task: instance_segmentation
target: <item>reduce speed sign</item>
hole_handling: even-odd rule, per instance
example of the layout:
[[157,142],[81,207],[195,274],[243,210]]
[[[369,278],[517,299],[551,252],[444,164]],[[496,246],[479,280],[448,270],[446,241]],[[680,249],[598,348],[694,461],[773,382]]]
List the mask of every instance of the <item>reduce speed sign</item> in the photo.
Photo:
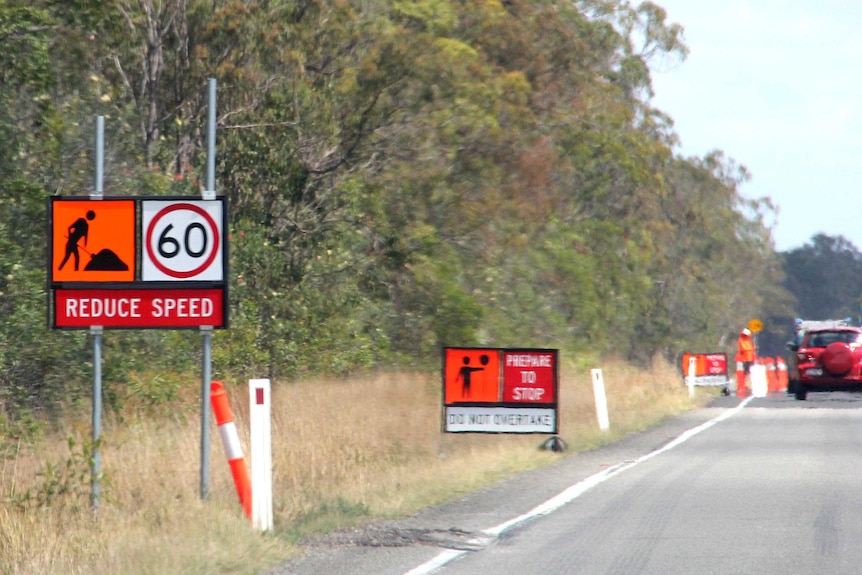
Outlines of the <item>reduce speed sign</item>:
[[224,203],[218,200],[146,200],[142,202],[142,228],[144,249],[142,255],[142,281],[224,281]]

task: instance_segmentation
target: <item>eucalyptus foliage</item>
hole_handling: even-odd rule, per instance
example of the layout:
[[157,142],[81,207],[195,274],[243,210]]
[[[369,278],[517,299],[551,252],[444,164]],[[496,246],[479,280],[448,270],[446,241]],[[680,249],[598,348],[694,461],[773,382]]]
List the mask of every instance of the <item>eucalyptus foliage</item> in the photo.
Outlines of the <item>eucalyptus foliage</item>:
[[[672,119],[650,106],[652,63],[686,56],[680,26],[668,22],[658,4],[594,0],[560,3],[547,0],[374,0],[350,3],[324,0],[11,0],[0,7],[0,184],[0,306],[5,311],[0,328],[0,397],[8,407],[54,405],[87,389],[88,335],[46,330],[45,207],[51,195],[86,195],[92,184],[93,116],[106,116],[106,180],[109,193],[134,195],[199,194],[206,161],[206,80],[218,79],[217,189],[230,204],[230,329],[215,334],[214,366],[217,376],[290,378],[309,372],[335,373],[398,364],[435,365],[442,345],[547,346],[647,360],[658,352],[671,357],[683,350],[715,351],[764,305],[762,293],[783,294],[767,225],[772,209],[769,199],[747,201],[739,193],[748,173],[718,151],[703,158],[685,158],[676,153]],[[130,373],[142,370],[192,371],[200,354],[194,333],[109,333],[105,339],[111,386],[122,386]]]

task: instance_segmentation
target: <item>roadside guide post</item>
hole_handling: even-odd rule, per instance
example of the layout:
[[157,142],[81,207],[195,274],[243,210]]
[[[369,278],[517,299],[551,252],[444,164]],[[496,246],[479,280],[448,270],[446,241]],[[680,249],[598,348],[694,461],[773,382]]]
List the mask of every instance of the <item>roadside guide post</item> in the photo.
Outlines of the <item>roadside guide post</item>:
[[594,396],[599,426],[602,431],[607,431],[610,427],[607,400],[602,371],[601,369],[591,369],[593,384]]
[[694,397],[695,393],[695,381],[697,373],[696,370],[696,357],[693,356],[689,358],[687,384],[688,382],[689,393],[690,397]]
[[688,360],[688,393],[689,397],[694,397],[694,384],[697,377],[697,357],[691,356]]
[[251,495],[252,519],[254,527],[264,531],[271,531],[273,527],[272,466],[271,413],[271,388],[269,379],[250,379],[249,384],[250,416]]

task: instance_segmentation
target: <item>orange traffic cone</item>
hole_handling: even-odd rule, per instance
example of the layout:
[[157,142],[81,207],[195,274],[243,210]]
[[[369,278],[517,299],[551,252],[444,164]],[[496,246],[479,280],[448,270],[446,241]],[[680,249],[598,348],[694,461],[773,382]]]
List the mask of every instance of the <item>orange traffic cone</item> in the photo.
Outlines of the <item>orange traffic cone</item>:
[[739,354],[736,355],[736,393],[737,397],[747,397],[746,380],[746,375],[744,369],[744,365]]
[[788,387],[788,378],[787,365],[785,361],[780,357],[776,358],[776,362],[778,385],[778,392],[786,392]]
[[775,366],[774,359],[770,357],[764,357],[762,362],[766,369],[767,385],[768,394],[773,394],[778,392],[778,385],[777,372]]
[[211,403],[218,428],[227,457],[231,472],[239,498],[240,502],[247,517],[251,518],[252,514],[251,495],[251,484],[248,472],[245,466],[243,454],[236,427],[223,384],[214,380],[211,384]]

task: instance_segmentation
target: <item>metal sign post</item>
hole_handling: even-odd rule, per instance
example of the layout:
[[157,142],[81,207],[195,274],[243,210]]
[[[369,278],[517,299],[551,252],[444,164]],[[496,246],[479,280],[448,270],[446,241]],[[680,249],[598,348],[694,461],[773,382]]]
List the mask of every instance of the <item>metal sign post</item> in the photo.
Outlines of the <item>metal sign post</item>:
[[200,459],[201,463],[200,474],[200,496],[202,500],[208,499],[210,480],[209,474],[210,464],[210,439],[209,428],[211,393],[210,387],[211,375],[211,342],[213,327],[201,327],[203,343],[201,399],[201,450]]
[[102,399],[102,384],[101,363],[102,339],[103,329],[98,326],[92,326],[90,332],[94,336],[93,345],[93,352],[94,374],[92,397],[92,436],[93,440],[91,464],[91,506],[94,512],[98,512],[99,508],[100,484],[100,447]]
[[[203,345],[201,395],[201,444],[200,497],[204,500],[208,498],[209,492],[209,472],[210,438],[209,429],[211,393],[210,385],[211,377],[211,349],[212,327],[200,327],[203,338]],[[208,82],[207,141],[206,187],[202,194],[202,200],[212,200],[216,199],[215,188],[215,157],[216,135],[216,80],[212,78]]]
[[[93,358],[94,374],[92,396],[92,439],[91,478],[91,507],[96,514],[99,510],[100,482],[100,447],[102,400],[102,375],[101,371],[102,339],[103,330],[101,326],[91,326],[90,331],[93,336]],[[96,116],[95,172],[94,191],[91,195],[91,199],[102,199],[103,195],[104,130],[104,116]]]

